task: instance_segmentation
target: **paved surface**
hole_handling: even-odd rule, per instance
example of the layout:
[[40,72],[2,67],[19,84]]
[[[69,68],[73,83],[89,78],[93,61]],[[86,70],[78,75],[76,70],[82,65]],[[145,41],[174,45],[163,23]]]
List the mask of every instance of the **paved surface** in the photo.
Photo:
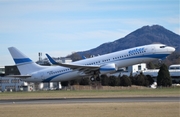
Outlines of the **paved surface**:
[[130,102],[128,103],[137,102],[178,102],[179,104],[180,100],[180,97],[122,97],[118,98],[69,98],[65,99],[67,98],[51,99],[18,99],[4,100],[0,100],[0,105],[3,104],[64,104],[81,103],[125,103],[123,102],[127,103]]

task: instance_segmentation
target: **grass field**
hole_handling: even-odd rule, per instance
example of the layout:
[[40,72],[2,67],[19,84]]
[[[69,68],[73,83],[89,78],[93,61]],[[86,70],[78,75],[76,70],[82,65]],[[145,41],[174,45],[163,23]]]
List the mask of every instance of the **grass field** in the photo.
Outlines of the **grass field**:
[[9,105],[0,105],[0,117],[178,117],[180,116],[179,109],[179,103],[172,102],[164,103],[161,102],[157,103],[147,103],[141,102],[143,103],[91,103],[83,104],[85,103],[77,104],[35,104],[27,105],[29,104],[23,105],[19,104],[19,105],[15,104]]
[[[180,102],[140,102],[136,103],[124,102],[122,103],[91,103],[57,104],[18,104],[14,103],[10,104],[0,104],[0,117],[37,117],[180,117]],[[166,96],[164,97],[180,96],[180,88],[177,87],[167,88],[152,89],[146,88],[122,88],[121,89],[113,88],[108,88],[104,90],[75,90],[69,91],[71,90],[65,91],[66,90],[58,91],[47,91],[25,92],[8,92],[0,93],[0,99],[21,99],[52,98],[80,98],[113,97],[161,97]]]
[[8,92],[0,93],[0,99],[18,99],[41,98],[84,98],[109,97],[145,97],[166,96],[180,96],[180,88],[178,87],[174,87],[176,88],[166,88],[152,89],[148,88],[142,89],[130,89],[126,88],[118,90],[117,89],[103,90],[77,90],[67,91],[63,90],[57,91],[44,91],[26,92]]

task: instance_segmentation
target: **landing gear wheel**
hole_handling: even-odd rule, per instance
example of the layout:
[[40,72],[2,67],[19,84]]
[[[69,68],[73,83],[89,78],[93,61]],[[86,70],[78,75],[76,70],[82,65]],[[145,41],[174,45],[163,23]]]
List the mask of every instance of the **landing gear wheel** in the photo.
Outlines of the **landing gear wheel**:
[[96,81],[100,81],[101,79],[99,76],[95,78],[93,77],[92,77],[89,79],[93,82]]
[[96,79],[94,77],[91,77],[90,79],[93,83]]

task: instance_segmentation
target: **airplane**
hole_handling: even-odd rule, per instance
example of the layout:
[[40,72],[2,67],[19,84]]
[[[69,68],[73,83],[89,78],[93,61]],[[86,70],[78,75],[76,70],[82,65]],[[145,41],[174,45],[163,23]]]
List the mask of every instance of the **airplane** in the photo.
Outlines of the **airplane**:
[[16,77],[20,78],[24,81],[29,82],[59,82],[72,80],[81,77],[89,76],[92,80],[97,78],[97,80],[99,76],[103,74],[114,73],[120,68],[140,63],[153,61],[154,60],[161,59],[166,57],[175,51],[174,47],[167,46],[163,44],[149,44],[151,45],[146,45],[132,48],[115,52],[103,55],[100,55],[92,58],[88,58],[74,62],[68,64],[66,63],[58,63],[53,60],[48,54],[46,54],[52,63],[57,65],[59,66],[42,66],[37,64],[17,49],[14,47],[9,47],[8,49],[17,67],[20,72],[20,75],[9,75],[12,77]]

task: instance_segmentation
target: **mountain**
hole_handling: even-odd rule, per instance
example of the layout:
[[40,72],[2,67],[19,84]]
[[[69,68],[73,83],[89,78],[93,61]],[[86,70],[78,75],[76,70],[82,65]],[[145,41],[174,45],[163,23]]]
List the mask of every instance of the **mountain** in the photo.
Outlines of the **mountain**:
[[85,51],[80,52],[76,52],[82,56],[83,55],[96,55],[100,54],[100,55],[125,49],[134,47],[144,45],[155,43],[159,43],[166,44],[166,45],[176,47],[176,51],[180,51],[180,35],[178,35],[169,30],[168,30],[161,26],[157,25],[152,25],[154,26],[144,26],[141,28],[136,30],[124,37],[114,41],[113,42],[105,43],[93,49]]

